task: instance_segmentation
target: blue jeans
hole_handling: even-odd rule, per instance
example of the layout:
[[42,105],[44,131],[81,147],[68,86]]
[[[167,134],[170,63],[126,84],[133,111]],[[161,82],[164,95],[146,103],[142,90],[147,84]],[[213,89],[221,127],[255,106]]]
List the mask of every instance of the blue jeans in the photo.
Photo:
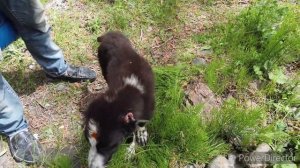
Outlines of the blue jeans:
[[8,136],[12,136],[13,135],[19,131],[26,129],[27,129],[28,126],[26,121],[23,115],[23,108],[21,103],[17,95],[8,83],[0,73],[0,129],[1,133],[2,133]]
[[[69,65],[65,62],[63,54],[61,50],[52,40],[50,36],[50,28],[45,19],[43,6],[39,0],[0,0],[0,9],[3,14],[11,21],[18,34],[23,40],[27,48],[33,57],[38,63],[44,69],[46,73],[52,76],[59,76],[63,74],[67,69]],[[22,129],[27,128],[27,124],[23,116],[23,109],[21,104],[16,94],[10,86],[6,81],[0,73],[0,90],[1,94],[0,105],[0,132],[8,136],[12,135]]]

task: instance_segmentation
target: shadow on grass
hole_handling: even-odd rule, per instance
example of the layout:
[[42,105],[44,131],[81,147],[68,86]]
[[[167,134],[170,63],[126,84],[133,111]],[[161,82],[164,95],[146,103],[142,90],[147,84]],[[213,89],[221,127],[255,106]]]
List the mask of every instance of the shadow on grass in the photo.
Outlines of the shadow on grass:
[[2,72],[1,74],[3,75],[8,82],[18,95],[28,95],[36,91],[36,88],[43,85],[49,81],[49,79],[45,76],[45,72],[41,70],[37,70],[35,71],[26,72],[16,71]]

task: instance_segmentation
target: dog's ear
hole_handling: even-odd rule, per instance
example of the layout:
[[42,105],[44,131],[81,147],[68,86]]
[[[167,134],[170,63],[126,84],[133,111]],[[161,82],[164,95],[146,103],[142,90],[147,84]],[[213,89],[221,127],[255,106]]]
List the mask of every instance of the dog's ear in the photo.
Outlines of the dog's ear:
[[136,121],[136,120],[132,112],[128,112],[125,116],[122,117],[122,122],[125,124],[135,123]]

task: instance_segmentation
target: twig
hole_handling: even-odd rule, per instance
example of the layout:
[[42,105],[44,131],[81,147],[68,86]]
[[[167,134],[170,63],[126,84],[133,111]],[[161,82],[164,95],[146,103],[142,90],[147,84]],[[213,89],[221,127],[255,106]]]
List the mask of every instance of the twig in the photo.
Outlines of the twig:
[[140,35],[140,41],[144,40],[143,39],[143,30],[141,28]]
[[44,109],[45,109],[45,105],[44,107],[39,101],[35,100],[38,104],[39,105]]

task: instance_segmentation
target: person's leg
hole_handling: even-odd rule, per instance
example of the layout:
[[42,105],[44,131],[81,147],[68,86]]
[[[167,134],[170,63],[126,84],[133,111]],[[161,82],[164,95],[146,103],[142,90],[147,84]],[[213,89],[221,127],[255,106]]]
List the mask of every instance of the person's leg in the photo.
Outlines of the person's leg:
[[17,95],[4,78],[0,73],[0,132],[8,136],[12,136],[20,131],[21,131],[28,128],[28,126],[23,114],[23,108],[21,103]]
[[53,42],[50,36],[50,29],[46,22],[44,14],[44,10],[42,4],[37,0],[1,0],[0,2],[1,10],[13,23],[18,32],[20,36],[24,41],[27,48],[35,59],[43,68],[47,73],[53,76],[58,76],[62,74],[67,70],[68,66],[65,62],[61,49]]
[[28,132],[28,125],[24,117],[23,112],[23,107],[17,95],[8,83],[0,73],[0,133],[4,134],[4,135],[8,136],[9,140],[8,141],[12,155],[17,161],[24,161],[28,163],[33,163],[38,161],[42,153],[42,150],[37,140],[33,137],[31,133]]
[[50,28],[47,24],[45,19],[43,6],[39,0],[0,0],[0,8],[3,13],[12,21],[19,34],[24,41],[27,48],[35,59],[43,68],[50,77],[57,77],[60,79],[75,81],[82,80],[94,80],[96,77],[96,73],[87,68],[83,67],[79,67],[69,66],[64,59],[63,54],[61,50],[52,40],[50,36]]

